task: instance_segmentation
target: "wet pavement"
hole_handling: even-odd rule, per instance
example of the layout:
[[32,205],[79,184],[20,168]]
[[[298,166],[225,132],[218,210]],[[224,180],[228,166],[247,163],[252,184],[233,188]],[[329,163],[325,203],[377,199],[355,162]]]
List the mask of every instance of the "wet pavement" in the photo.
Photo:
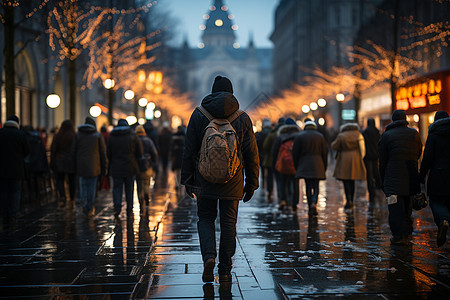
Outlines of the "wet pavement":
[[249,203],[240,203],[237,236],[238,240],[232,275],[232,284],[219,284],[217,270],[214,283],[205,284],[201,281],[202,263],[196,226],[197,219],[195,201],[175,194],[173,189],[174,177],[170,176],[153,190],[153,200],[147,215],[141,214],[135,199],[134,218],[127,220],[125,213],[119,222],[114,222],[111,192],[100,192],[96,201],[96,215],[90,219],[75,214],[73,207],[59,208],[53,205],[20,219],[16,227],[3,229],[0,233],[0,298],[26,297],[50,299],[56,298],[141,299],[253,299],[297,299],[318,298],[327,299],[342,298],[367,299],[447,299],[450,291],[450,242],[440,248],[436,247],[436,230],[429,207],[414,214],[414,233],[408,246],[390,246],[390,233],[387,221],[387,209],[381,192],[374,206],[368,206],[364,183],[358,184],[354,210],[344,210],[343,188],[341,184],[330,176],[321,185],[317,217],[308,217],[306,201],[302,193],[298,211],[279,211],[276,204],[267,201],[263,189],[259,189]]

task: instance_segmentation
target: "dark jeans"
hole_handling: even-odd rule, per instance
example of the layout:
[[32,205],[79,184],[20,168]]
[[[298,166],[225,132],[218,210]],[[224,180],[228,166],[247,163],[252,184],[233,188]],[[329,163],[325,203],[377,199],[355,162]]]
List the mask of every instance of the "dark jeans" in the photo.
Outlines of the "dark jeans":
[[270,195],[271,194],[273,193],[274,177],[273,171],[271,167],[270,168],[266,167],[263,167],[262,170],[263,172],[266,171],[266,177],[265,175],[266,185],[267,183],[266,188]]
[[430,196],[430,207],[432,211],[435,223],[438,227],[442,222],[442,221],[446,220],[450,222],[450,196]]
[[299,202],[299,179],[297,179],[292,175],[288,175],[280,174],[280,189],[279,200],[282,201],[286,201],[288,205],[292,206],[296,206]]
[[66,199],[65,185],[66,175],[67,175],[68,184],[69,188],[69,192],[70,200],[74,201],[75,197],[76,183],[76,178],[75,174],[71,173],[56,173],[56,187],[58,191],[59,197],[62,199]]
[[133,206],[133,202],[134,184],[135,177],[113,177],[113,198],[114,208],[115,212],[120,214],[122,205],[122,196],[124,188],[125,190],[125,197],[127,204],[127,212],[128,214],[132,213]]
[[206,198],[198,198],[197,203],[197,213],[199,219],[197,223],[198,232],[200,240],[200,245],[202,257],[204,262],[210,258],[216,258],[217,254],[216,248],[215,229],[215,222],[217,215],[217,203],[219,203],[220,223],[220,234],[219,257],[219,261],[218,270],[219,274],[230,274],[232,267],[232,257],[234,256],[236,248],[236,226],[239,202],[238,200],[226,200]]
[[96,194],[97,186],[97,181],[98,177],[96,176],[81,176],[79,177],[80,199],[80,203],[82,207],[85,214],[87,214],[91,211],[93,207]]
[[22,179],[0,179],[0,201],[2,214],[4,222],[9,222],[11,218],[16,218],[19,211],[21,193],[22,183]]
[[347,203],[353,203],[355,191],[355,180],[343,180],[345,194]]
[[369,200],[372,201],[375,199],[375,188],[381,186],[381,181],[378,166],[378,160],[368,160],[364,159],[365,166],[366,168],[366,172],[367,186],[369,194]]
[[397,196],[397,203],[391,204],[388,205],[389,215],[389,225],[393,236],[398,237],[406,237],[412,233],[412,221],[411,217],[412,211],[412,201],[411,196]]
[[308,204],[309,208],[310,207],[313,205],[317,204],[319,191],[319,180],[317,179],[305,179],[306,193]]

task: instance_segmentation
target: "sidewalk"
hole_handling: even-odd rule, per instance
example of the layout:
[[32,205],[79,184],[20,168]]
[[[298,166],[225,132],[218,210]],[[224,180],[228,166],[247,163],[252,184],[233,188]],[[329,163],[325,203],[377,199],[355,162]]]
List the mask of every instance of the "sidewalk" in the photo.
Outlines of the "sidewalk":
[[436,231],[429,207],[419,212],[414,212],[415,229],[411,243],[407,247],[390,246],[390,233],[387,221],[387,210],[382,194],[378,197],[376,206],[368,208],[363,185],[358,187],[354,211],[344,212],[341,186],[333,178],[326,181],[322,182],[318,218],[308,218],[306,203],[300,203],[298,213],[287,211],[280,212],[275,205],[267,202],[261,189],[256,192],[254,197],[248,204],[240,203],[238,224],[238,243],[232,272],[233,280],[231,285],[219,285],[216,267],[214,284],[203,284],[201,277],[203,268],[196,226],[196,209],[194,200],[186,199],[175,209],[167,212],[159,229],[154,251],[149,255],[151,279],[146,297],[153,299],[210,299],[217,297],[228,299],[302,299],[306,297],[328,299],[340,298],[365,299],[390,299],[394,298],[411,299],[419,298],[446,299],[450,291],[450,242],[440,249],[435,246]]

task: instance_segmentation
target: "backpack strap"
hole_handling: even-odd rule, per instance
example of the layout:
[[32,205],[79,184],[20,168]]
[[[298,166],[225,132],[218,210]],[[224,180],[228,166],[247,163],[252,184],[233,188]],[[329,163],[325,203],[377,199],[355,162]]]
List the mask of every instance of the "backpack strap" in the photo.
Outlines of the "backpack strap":
[[215,118],[201,105],[200,105],[196,108],[198,108],[200,112],[201,112],[207,117],[209,121],[211,121]]
[[[243,111],[239,109],[238,109],[231,115],[226,119],[231,123],[238,117],[243,113]],[[215,118],[201,105],[200,105],[197,107],[209,120],[210,121]]]
[[236,118],[240,116],[243,112],[243,111],[239,109],[237,110],[231,115],[226,119],[230,122],[230,125]]

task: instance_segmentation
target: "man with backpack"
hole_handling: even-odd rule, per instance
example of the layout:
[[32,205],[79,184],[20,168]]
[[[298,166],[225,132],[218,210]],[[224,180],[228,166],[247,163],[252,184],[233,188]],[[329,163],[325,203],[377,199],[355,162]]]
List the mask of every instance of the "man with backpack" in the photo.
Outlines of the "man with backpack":
[[259,164],[258,151],[251,120],[247,114],[239,109],[238,100],[234,97],[232,85],[229,79],[218,75],[214,81],[211,94],[203,99],[201,105],[192,114],[187,128],[181,173],[181,182],[185,185],[188,196],[197,198],[197,212],[199,220],[197,224],[204,267],[202,278],[204,282],[214,282],[214,271],[216,255],[215,220],[217,216],[217,205],[219,205],[221,235],[220,239],[218,272],[220,283],[231,282],[232,259],[236,248],[236,228],[239,200],[246,202],[250,200],[254,192],[258,187]]

